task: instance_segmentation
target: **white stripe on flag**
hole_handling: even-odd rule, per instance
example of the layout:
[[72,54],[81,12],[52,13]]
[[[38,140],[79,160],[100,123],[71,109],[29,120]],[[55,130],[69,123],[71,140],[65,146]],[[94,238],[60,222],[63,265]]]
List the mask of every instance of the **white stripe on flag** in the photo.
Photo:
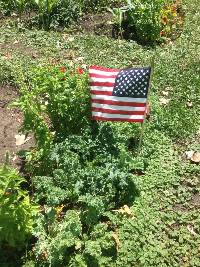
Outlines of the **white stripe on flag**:
[[119,71],[115,72],[114,71],[112,72],[108,72],[100,70],[94,69],[89,69],[89,74],[96,74],[105,75],[106,77],[114,75],[116,75],[120,72]]
[[108,91],[112,92],[113,91],[113,87],[99,86],[90,86],[91,90],[104,91]]
[[147,99],[145,98],[139,98],[123,97],[110,96],[104,95],[93,95],[92,93],[91,98],[94,99],[110,100],[115,101],[126,102],[141,103],[146,103]]
[[106,113],[96,112],[92,112],[92,116],[96,117],[111,118],[127,119],[134,119],[138,120],[136,119],[142,120],[144,119],[144,115],[129,115],[113,114]]
[[131,111],[145,111],[146,109],[146,107],[138,107],[122,106],[110,105],[106,104],[92,103],[92,107],[106,109],[116,110]]
[[115,78],[108,78],[106,77],[104,78],[90,77],[90,81],[93,82],[101,82],[106,83],[104,82],[109,82],[114,84],[115,82]]

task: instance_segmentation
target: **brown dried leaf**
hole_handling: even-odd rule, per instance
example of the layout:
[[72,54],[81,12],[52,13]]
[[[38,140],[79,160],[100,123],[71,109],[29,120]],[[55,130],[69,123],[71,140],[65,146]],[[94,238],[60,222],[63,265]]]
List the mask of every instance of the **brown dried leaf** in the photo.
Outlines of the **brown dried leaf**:
[[12,159],[13,162],[15,162],[20,158],[16,155],[14,155],[14,157]]
[[185,154],[187,159],[191,159],[193,155],[195,152],[191,150],[192,151],[186,151]]
[[121,245],[121,242],[120,241],[117,233],[113,233],[112,236],[116,244],[116,247],[117,251],[118,251]]
[[31,137],[26,138],[26,136],[22,134],[23,135],[15,135],[16,142],[16,146],[21,146],[22,145],[31,139]]
[[69,36],[67,39],[67,41],[72,42],[76,39],[72,36]]
[[32,53],[32,58],[34,59],[38,57],[37,53],[35,52]]
[[192,162],[199,163],[200,161],[200,153],[198,152],[196,152],[192,155],[191,160]]
[[41,255],[44,260],[46,261],[48,258],[48,251],[45,249],[42,253]]
[[162,91],[162,95],[164,96],[168,96],[169,95],[169,91]]
[[150,117],[151,108],[149,103],[147,103],[146,112],[146,118],[149,119]]
[[191,102],[187,102],[186,104],[188,108],[192,108],[193,107],[193,103]]
[[189,232],[193,235],[197,235],[197,234],[194,230],[193,226],[192,225],[188,225],[187,228]]
[[172,91],[174,89],[172,87],[168,86],[165,88],[165,91]]
[[118,212],[119,213],[127,215],[132,215],[130,208],[126,205],[123,206],[123,207],[117,210],[112,210]]
[[81,242],[77,242],[75,246],[76,251],[77,250],[81,249],[82,245]]
[[9,60],[13,58],[12,54],[8,52],[3,56],[2,55],[2,59]]
[[74,59],[75,62],[80,63],[84,63],[84,57],[78,57]]
[[167,99],[163,97],[159,99],[159,103],[162,105],[167,105],[170,101],[170,99]]

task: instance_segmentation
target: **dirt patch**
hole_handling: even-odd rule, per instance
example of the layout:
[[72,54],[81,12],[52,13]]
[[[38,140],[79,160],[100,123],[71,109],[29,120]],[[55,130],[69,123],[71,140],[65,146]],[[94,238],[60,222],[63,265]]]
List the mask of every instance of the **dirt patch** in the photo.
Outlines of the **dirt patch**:
[[179,203],[175,204],[173,207],[173,210],[177,212],[181,211],[182,212],[187,212],[190,210],[183,205],[184,204],[177,204]]
[[78,26],[76,27],[78,31],[88,34],[105,35],[103,36],[113,37],[113,29],[112,18],[113,20],[112,14],[108,12],[103,12],[105,13],[97,14],[87,14],[82,17],[78,22],[77,24]]
[[197,207],[195,208],[200,208],[200,194],[198,193],[199,194],[195,194],[191,200],[190,203],[191,205]]
[[21,54],[27,56],[28,56],[34,59],[39,57],[42,55],[38,51],[30,47],[27,47],[17,40],[12,43],[11,42],[7,43],[0,44],[0,49],[1,53],[4,58],[12,59],[13,57],[13,55],[18,54],[18,55]]
[[17,151],[24,150],[28,150],[29,148],[34,146],[34,141],[32,137],[27,143],[26,143],[20,146],[16,146],[16,144],[15,135],[19,133],[18,132],[21,126],[23,120],[23,116],[21,112],[17,109],[11,109],[10,110],[9,105],[18,95],[17,89],[10,86],[0,86],[0,164],[4,163],[5,161],[5,156],[6,152],[8,152],[11,158],[11,162],[13,165],[18,163],[19,165],[19,162],[13,162],[12,160],[15,156]]

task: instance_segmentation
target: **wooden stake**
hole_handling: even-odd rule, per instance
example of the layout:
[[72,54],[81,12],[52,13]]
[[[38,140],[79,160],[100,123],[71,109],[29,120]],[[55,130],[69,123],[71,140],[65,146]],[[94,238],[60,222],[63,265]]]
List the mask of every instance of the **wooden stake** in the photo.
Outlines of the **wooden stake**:
[[[141,149],[143,138],[145,128],[146,116],[146,112],[145,110],[144,120],[141,127],[141,131],[139,141],[138,148],[137,157],[139,157],[141,150]],[[153,57],[152,56],[151,65],[151,69],[150,78],[148,91],[147,96],[147,104],[148,106],[149,91],[150,93],[151,84],[153,76],[154,67],[155,59],[155,53]]]

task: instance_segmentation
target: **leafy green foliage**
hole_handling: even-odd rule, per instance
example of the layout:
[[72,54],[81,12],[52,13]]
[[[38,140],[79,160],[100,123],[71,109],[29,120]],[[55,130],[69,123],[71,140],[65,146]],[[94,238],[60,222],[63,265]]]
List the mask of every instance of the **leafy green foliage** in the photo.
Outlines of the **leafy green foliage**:
[[133,26],[135,27],[137,36],[140,40],[147,41],[153,41],[157,39],[159,37],[161,29],[160,12],[163,6],[165,1],[161,0],[151,1],[134,1],[128,0],[127,2],[129,6],[127,17],[128,23]]
[[21,20],[22,15],[24,12],[29,10],[34,7],[34,5],[33,0],[5,0],[0,2],[0,8],[2,12],[6,15],[11,15],[11,13],[15,11],[16,12],[18,13],[20,20]]
[[183,26],[183,16],[182,7],[179,2],[169,0],[163,0],[147,1],[139,0],[135,1],[127,0],[127,6],[115,8],[110,10],[113,14],[115,19],[115,23],[119,26],[121,36],[124,36],[130,39],[134,39],[139,41],[143,43],[153,43],[156,41],[161,41],[167,38],[176,38],[177,34],[179,36],[182,30]]
[[98,266],[106,262],[108,262],[113,258],[108,256],[110,252],[115,253],[115,244],[112,238],[112,233],[106,224],[100,223],[85,233],[84,226],[81,221],[80,212],[75,210],[68,210],[61,219],[60,216],[59,207],[55,209],[45,206],[43,215],[39,215],[37,222],[37,226],[34,230],[34,234],[38,239],[34,249],[38,264],[38,266],[48,266],[49,263],[52,266]]
[[[130,155],[126,154],[126,156],[120,152],[115,143],[110,127],[102,127],[99,132],[98,136],[92,136],[88,131],[82,136],[70,136],[63,142],[57,145],[53,145],[45,159],[44,164],[38,166],[38,172],[42,172],[53,176],[51,177],[35,177],[34,181],[37,191],[36,198],[44,200],[45,199],[49,205],[61,204],[63,201],[73,203],[77,202],[82,203],[97,215],[102,213],[103,211],[133,200],[135,195],[133,179],[131,174],[127,173],[127,169],[131,162]],[[105,199],[104,197],[106,193],[107,197]]]
[[16,171],[5,166],[0,168],[0,222],[0,247],[5,243],[12,247],[20,248],[25,246],[28,238],[30,238],[31,233],[33,225],[33,218],[37,211],[36,206],[31,205],[30,199],[26,191],[21,188],[22,184],[26,182]]
[[[22,15],[26,13],[29,14],[26,19],[26,24],[34,26],[38,26],[46,30],[54,29],[58,29],[70,26],[77,21],[80,16],[84,13],[89,12],[98,12],[104,10],[109,6],[114,6],[118,4],[118,0],[94,0],[96,1],[80,0],[77,1],[73,0],[27,0],[29,1],[22,0],[5,0],[0,2],[0,7],[4,14],[9,15],[16,11],[19,16],[21,23],[22,21]],[[35,16],[30,17],[30,10],[36,12]]]
[[[183,155],[186,150],[199,151],[199,71],[197,54],[199,42],[199,6],[197,0],[185,1],[187,12],[184,31],[179,39],[166,45],[154,47],[144,47],[132,41],[116,40],[100,36],[91,36],[27,30],[20,32],[12,28],[1,28],[0,40],[2,49],[1,56],[5,55],[6,49],[1,43],[12,44],[17,40],[18,44],[12,51],[12,59],[1,59],[1,76],[4,81],[10,80],[22,88],[21,97],[26,96],[29,100],[25,111],[31,108],[36,98],[27,96],[32,92],[38,96],[38,107],[32,123],[40,117],[48,138],[38,142],[41,154],[35,149],[29,156],[31,165],[30,172],[37,175],[33,177],[35,189],[34,197],[41,205],[41,211],[38,216],[33,232],[37,240],[30,253],[30,257],[24,266],[47,266],[51,263],[55,266],[133,266],[144,267],[199,266],[199,248],[200,244],[199,233],[199,198],[200,194],[199,165],[186,160]],[[89,65],[94,64],[119,68],[131,65],[149,65],[150,59],[155,54],[155,68],[150,95],[151,111],[150,121],[146,125],[141,154],[139,158],[134,158],[141,125],[122,123],[92,123],[84,121],[79,132],[71,122],[69,129],[66,124],[67,133],[57,126],[53,130],[45,108],[41,109],[47,98],[39,93],[45,83],[45,92],[51,84],[45,73],[55,74],[56,87],[64,84],[58,77],[64,78],[65,74],[57,66],[55,72],[48,62],[59,62],[59,66],[65,66],[70,61],[83,63]],[[129,207],[129,213],[122,213],[120,206],[128,203],[136,187],[140,194]],[[31,48],[39,56],[33,57],[26,51]],[[36,132],[30,121],[26,130]],[[61,91],[51,89],[55,95],[51,98],[54,103],[56,94]],[[132,186],[134,181],[134,186],[129,194],[126,189]],[[51,112],[60,111],[59,105]],[[169,101],[163,105],[162,98]],[[66,229],[67,235],[59,229]],[[83,118],[78,112],[76,117]],[[46,154],[41,150],[45,146]],[[21,51],[18,46],[23,43]]]
[[24,124],[23,129],[27,132],[32,131],[34,134],[39,148],[44,148],[50,144],[54,136],[59,139],[63,138],[70,133],[77,133],[89,125],[89,95],[87,74],[85,74],[83,70],[79,68],[70,69],[69,67],[54,67],[48,66],[46,67],[40,67],[30,70],[27,76],[29,86],[26,85],[26,76],[24,77],[25,81],[21,96],[15,105],[20,107],[24,114]]

